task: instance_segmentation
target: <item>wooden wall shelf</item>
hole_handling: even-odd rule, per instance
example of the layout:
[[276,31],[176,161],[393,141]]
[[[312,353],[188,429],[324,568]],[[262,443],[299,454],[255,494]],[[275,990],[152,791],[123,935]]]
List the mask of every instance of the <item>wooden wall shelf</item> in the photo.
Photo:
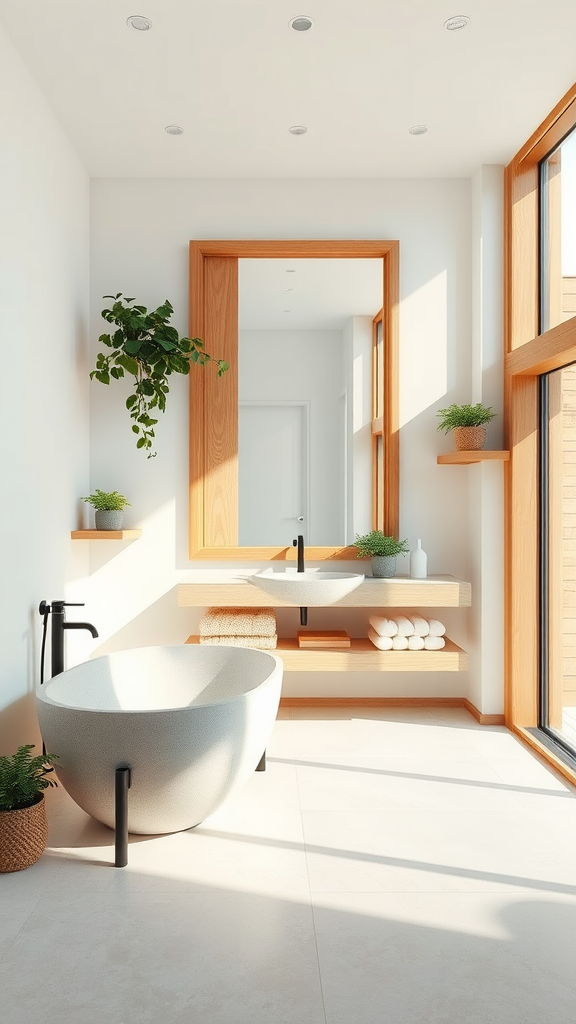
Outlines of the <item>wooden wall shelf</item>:
[[[276,653],[283,659],[285,671],[389,671],[400,672],[463,671],[468,668],[468,654],[450,640],[446,638],[446,646],[440,651],[381,651],[375,647],[369,639],[352,639],[350,649],[324,649],[320,650],[300,649],[296,638],[279,639]],[[199,644],[199,636],[191,636],[187,639],[186,644]]]
[[142,530],[136,529],[132,530],[79,530],[70,532],[72,540],[116,540],[133,541],[139,538],[142,534]]
[[[366,578],[357,588],[336,604],[325,607],[467,607],[471,605],[471,584],[450,576],[431,576],[423,581],[400,576],[389,579]],[[202,607],[299,607],[292,602],[276,600],[242,578],[225,582],[191,582],[178,585],[178,606]]]
[[482,450],[478,451],[459,451],[443,454],[437,456],[437,464],[442,465],[468,465],[485,461],[508,461],[510,457],[510,451],[495,451]]

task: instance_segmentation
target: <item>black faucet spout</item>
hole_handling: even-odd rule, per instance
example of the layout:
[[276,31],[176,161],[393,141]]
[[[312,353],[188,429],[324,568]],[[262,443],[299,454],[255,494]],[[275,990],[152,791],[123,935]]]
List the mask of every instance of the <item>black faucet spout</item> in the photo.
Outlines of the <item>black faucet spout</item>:
[[93,625],[89,623],[79,622],[64,622],[61,627],[66,630],[71,629],[79,629],[86,630],[90,632],[93,638],[97,638],[99,634],[97,630]]
[[51,606],[42,601],[39,609],[40,613],[45,616],[45,622],[48,615],[51,615],[51,677],[56,676],[64,671],[64,632],[69,629],[86,630],[95,638],[99,635],[97,630],[91,623],[83,622],[66,622],[65,617],[65,608],[73,603],[58,600],[52,602]]
[[297,539],[293,539],[293,546],[297,547],[297,572],[305,572],[304,549],[304,540],[303,535],[298,535]]

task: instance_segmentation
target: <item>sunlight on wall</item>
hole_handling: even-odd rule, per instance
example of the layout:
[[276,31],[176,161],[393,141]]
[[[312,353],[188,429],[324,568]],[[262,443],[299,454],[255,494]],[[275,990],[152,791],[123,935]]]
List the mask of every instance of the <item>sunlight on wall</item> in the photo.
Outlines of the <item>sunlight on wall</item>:
[[[88,620],[96,626],[100,637],[92,642],[87,634],[70,631],[67,635],[67,665],[71,666],[85,659],[90,651],[98,655],[98,648],[175,586],[180,574],[175,568],[175,499],[171,499],[136,525],[143,531],[140,539],[121,548],[116,541],[78,542],[91,544],[94,550],[90,552],[91,574],[68,584],[67,601],[85,601],[85,609],[70,609],[69,620]],[[116,553],[110,551],[113,545]],[[87,649],[87,637],[90,645]]]
[[449,348],[455,348],[455,339],[449,337],[448,312],[448,275],[445,269],[401,301],[400,314],[401,349],[400,356],[401,374],[400,397],[400,426],[405,425],[444,396],[449,388],[448,373]]

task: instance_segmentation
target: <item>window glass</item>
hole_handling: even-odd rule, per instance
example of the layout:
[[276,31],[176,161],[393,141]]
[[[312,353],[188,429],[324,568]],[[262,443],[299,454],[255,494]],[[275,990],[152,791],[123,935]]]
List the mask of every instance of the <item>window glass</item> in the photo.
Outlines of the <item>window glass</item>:
[[576,128],[565,139],[541,164],[541,302],[540,331],[545,331],[576,315]]

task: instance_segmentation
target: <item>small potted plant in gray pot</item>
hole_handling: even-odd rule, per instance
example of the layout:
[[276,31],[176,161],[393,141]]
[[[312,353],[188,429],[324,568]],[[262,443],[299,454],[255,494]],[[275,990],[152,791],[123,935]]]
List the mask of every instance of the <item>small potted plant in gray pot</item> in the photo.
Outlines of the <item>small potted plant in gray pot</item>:
[[394,537],[386,536],[382,531],[374,530],[363,536],[357,535],[354,544],[358,551],[358,557],[371,557],[372,573],[373,577],[390,578],[395,575],[397,555],[409,554],[408,540],[398,541]]
[[437,429],[446,432],[453,431],[456,449],[466,451],[483,449],[486,441],[486,431],[485,424],[491,421],[496,414],[492,411],[492,407],[487,407],[478,402],[475,406],[453,404],[446,408],[438,411],[437,416],[442,418]]
[[57,759],[57,755],[44,754],[32,757],[33,744],[18,747],[14,756],[0,756],[0,872],[11,872],[25,869],[38,861],[46,846],[48,831],[44,795],[43,790],[58,783],[46,777],[54,770],[51,764]]
[[126,498],[117,492],[105,492],[97,488],[94,493],[81,499],[93,506],[95,510],[95,525],[97,530],[107,530],[114,531],[121,530],[123,525],[124,507],[130,505]]

